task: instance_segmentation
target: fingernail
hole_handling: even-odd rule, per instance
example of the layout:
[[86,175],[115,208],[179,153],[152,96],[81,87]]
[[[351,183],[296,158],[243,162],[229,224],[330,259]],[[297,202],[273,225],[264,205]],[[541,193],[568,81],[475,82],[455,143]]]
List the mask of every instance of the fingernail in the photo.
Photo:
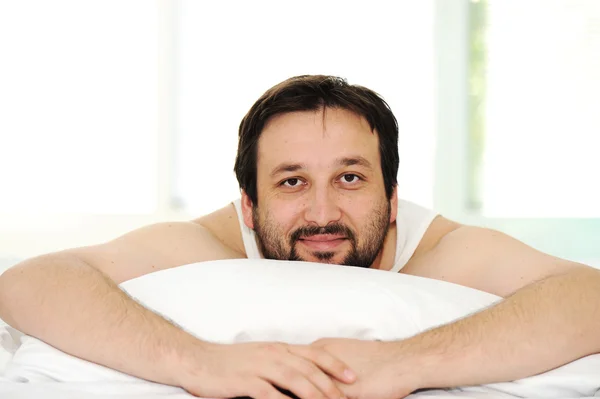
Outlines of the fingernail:
[[348,379],[349,380],[354,380],[356,377],[355,373],[352,371],[348,369],[347,368],[344,372],[344,377]]

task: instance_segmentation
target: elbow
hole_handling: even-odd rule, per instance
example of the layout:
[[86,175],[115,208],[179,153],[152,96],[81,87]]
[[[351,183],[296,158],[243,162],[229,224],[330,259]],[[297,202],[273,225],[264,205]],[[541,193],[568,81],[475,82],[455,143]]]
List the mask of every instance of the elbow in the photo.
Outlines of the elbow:
[[20,268],[15,266],[7,270],[0,275],[0,319],[9,325],[17,329],[18,329],[14,316],[15,312],[15,306],[19,301],[16,287],[20,286],[19,279],[23,279],[23,272]]
[[48,282],[48,276],[45,275],[48,257],[53,255],[49,254],[40,256],[26,260],[13,266],[0,275],[0,319],[14,328],[18,330],[22,331],[19,321],[20,317],[38,295],[40,291],[40,285]]

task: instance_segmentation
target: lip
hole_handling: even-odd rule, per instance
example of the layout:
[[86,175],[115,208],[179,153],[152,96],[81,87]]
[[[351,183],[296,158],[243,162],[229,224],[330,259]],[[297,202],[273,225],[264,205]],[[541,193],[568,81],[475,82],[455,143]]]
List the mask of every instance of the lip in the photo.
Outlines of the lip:
[[319,235],[315,235],[303,238],[301,238],[301,240],[310,241],[315,241],[319,242],[328,241],[332,241],[346,238],[345,236],[330,234],[321,234]]
[[329,235],[316,235],[304,238],[299,240],[303,245],[313,250],[330,251],[335,249],[346,241],[346,237],[342,236],[334,235]]

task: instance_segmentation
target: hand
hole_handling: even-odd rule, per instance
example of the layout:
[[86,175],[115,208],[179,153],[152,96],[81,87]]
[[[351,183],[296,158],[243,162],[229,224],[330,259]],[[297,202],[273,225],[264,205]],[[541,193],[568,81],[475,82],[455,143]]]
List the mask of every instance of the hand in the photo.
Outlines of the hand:
[[351,399],[397,399],[405,397],[415,390],[422,388],[419,383],[417,377],[419,366],[410,360],[412,358],[402,345],[402,341],[369,341],[353,339],[329,338],[319,340],[310,345],[315,348],[323,349],[350,366],[357,374],[357,381],[352,385],[337,383],[346,396]]
[[184,360],[182,373],[178,380],[178,384],[192,394],[197,396],[216,398],[229,398],[243,396],[249,396],[255,399],[290,399],[275,388],[286,390],[303,399],[343,399],[343,394],[338,386],[333,382],[332,377],[341,382],[351,384],[355,377],[345,364],[323,349],[306,345],[289,345],[281,343],[252,342],[231,345],[207,344],[195,353],[188,352]]

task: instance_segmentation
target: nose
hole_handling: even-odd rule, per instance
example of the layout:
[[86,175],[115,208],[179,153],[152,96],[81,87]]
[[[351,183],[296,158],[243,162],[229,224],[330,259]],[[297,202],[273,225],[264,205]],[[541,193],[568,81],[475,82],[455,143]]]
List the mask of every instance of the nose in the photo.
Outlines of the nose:
[[330,223],[335,222],[340,220],[342,212],[337,202],[337,193],[330,187],[323,187],[319,188],[313,187],[312,191],[305,210],[305,219],[307,222],[315,224],[320,227],[326,226]]

